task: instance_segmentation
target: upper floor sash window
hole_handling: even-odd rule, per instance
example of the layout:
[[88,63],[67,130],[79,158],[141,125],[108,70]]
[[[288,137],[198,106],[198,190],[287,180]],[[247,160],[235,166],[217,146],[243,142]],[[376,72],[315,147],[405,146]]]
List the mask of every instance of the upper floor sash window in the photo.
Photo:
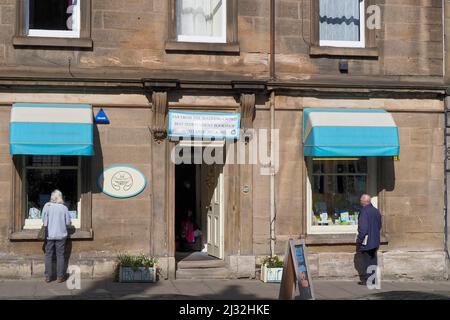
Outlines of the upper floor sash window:
[[46,37],[69,38],[80,38],[80,0],[26,0],[26,13],[27,35],[34,37]]
[[177,40],[184,42],[199,42],[222,43],[226,43],[227,41],[226,31],[227,27],[227,0],[176,0],[177,30]]
[[319,24],[320,46],[349,47],[365,47],[365,5],[364,0],[319,0]]

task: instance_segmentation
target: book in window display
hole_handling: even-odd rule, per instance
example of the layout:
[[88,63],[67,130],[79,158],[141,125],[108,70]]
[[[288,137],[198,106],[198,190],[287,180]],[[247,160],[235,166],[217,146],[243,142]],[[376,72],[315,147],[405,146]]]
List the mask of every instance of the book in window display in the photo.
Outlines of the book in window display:
[[343,212],[341,212],[340,215],[340,224],[344,225],[348,225],[350,221],[349,212],[347,211]]

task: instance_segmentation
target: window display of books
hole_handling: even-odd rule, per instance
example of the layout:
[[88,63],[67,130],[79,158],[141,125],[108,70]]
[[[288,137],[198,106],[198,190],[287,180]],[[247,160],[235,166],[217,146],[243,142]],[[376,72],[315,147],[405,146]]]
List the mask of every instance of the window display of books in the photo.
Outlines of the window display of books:
[[315,213],[313,211],[313,225],[323,226],[336,225],[358,225],[358,217],[359,213],[358,211],[340,210],[336,209],[331,217],[327,212]]

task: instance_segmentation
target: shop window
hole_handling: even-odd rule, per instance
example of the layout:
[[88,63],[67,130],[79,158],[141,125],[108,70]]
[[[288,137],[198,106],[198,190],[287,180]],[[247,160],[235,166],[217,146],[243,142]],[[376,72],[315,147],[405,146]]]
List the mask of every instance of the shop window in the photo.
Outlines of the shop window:
[[212,51],[239,52],[239,47],[237,43],[237,0],[170,0],[169,38],[166,44],[166,51]]
[[42,225],[42,207],[49,201],[52,190],[58,189],[63,193],[65,204],[68,208],[72,223],[77,231],[70,236],[75,239],[79,238],[86,239],[92,238],[92,201],[90,181],[90,157],[70,156],[51,156],[30,155],[26,156],[13,156],[15,171],[13,179],[13,223],[10,238],[14,240],[35,240],[38,232]]
[[319,17],[319,25],[320,45],[323,46],[350,47],[365,47],[365,11],[364,0],[342,0],[338,1],[332,0],[320,0]]
[[359,199],[362,194],[367,193],[373,195],[373,202],[376,206],[377,199],[376,194],[376,158],[363,158],[322,159],[318,158],[308,159],[308,233],[355,233],[357,230],[357,224],[360,208]]
[[80,157],[60,156],[25,156],[24,175],[25,179],[24,183],[25,207],[25,217],[24,229],[33,229],[40,228],[42,224],[42,208],[50,199],[50,195],[53,190],[58,189],[63,193],[65,204],[68,207],[73,226],[80,229],[81,205],[80,196],[81,198]]
[[18,0],[17,11],[17,25],[16,34],[13,39],[14,46],[45,46],[78,47],[92,47],[91,33],[90,29],[91,13],[91,0]]
[[48,0],[44,1],[32,0],[26,0],[26,12],[28,27],[28,36],[49,37],[59,37],[78,38],[80,35],[80,0],[67,0],[63,1],[59,0]]

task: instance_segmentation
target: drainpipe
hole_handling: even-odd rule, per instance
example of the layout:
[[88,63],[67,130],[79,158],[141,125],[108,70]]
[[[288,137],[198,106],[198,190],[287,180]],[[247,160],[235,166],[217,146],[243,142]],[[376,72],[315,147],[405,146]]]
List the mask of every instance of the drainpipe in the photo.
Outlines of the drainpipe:
[[446,15],[445,10],[446,12],[446,7],[445,0],[442,0],[442,46],[443,65],[442,63],[443,70],[443,74],[444,82],[446,79],[446,69],[447,65],[446,60],[446,38],[445,21]]
[[[447,136],[448,126],[450,125],[448,117],[449,116],[450,100],[449,102],[450,96],[448,95],[449,91],[449,88],[447,88],[445,97],[444,102],[444,118],[445,123],[444,134],[444,145],[445,149],[444,166],[444,229],[444,249],[446,254],[447,260],[450,264],[450,257],[448,245],[449,245],[448,238],[449,238],[448,231],[449,227],[448,208],[448,176],[450,168],[448,168],[447,159],[450,155],[448,153],[448,147],[449,149],[448,140],[450,137]],[[446,13],[447,5],[445,0],[442,0],[442,24],[443,58],[443,79],[445,84],[448,85],[447,72],[446,73],[447,64],[446,60],[448,56],[447,55],[446,44],[447,46],[447,41],[446,22],[445,24],[446,17]],[[450,267],[448,265],[448,270]]]
[[275,71],[275,0],[270,0],[270,80],[274,80],[276,78]]
[[273,140],[272,142],[273,136],[272,134],[275,127],[275,92],[272,90],[270,98],[270,117],[271,129],[270,148],[270,152],[271,156],[270,161],[270,254],[272,257],[275,253],[275,239],[276,241],[275,232],[275,221],[276,217],[275,196],[275,176],[274,157],[275,157],[274,153]]
[[445,172],[444,173],[444,249],[446,253],[447,259],[450,260],[450,256],[448,248],[448,236],[449,238],[448,231],[449,227],[448,214],[448,176],[450,173],[449,171],[447,158],[449,157],[448,150],[449,146],[448,143],[449,137],[447,133],[449,122],[448,115],[449,117],[450,100],[450,96],[446,96],[444,102],[445,100],[444,106],[445,110],[444,111],[445,122],[444,135],[444,148],[445,146],[444,168]]

